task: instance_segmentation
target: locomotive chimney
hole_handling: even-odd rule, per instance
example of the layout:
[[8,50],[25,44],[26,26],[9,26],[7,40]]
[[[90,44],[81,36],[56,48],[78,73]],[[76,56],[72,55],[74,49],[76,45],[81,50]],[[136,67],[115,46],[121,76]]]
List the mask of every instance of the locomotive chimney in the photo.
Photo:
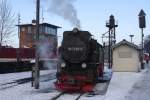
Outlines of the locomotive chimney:
[[75,28],[74,27],[72,31],[74,32],[72,33],[76,33],[80,30],[76,27]]

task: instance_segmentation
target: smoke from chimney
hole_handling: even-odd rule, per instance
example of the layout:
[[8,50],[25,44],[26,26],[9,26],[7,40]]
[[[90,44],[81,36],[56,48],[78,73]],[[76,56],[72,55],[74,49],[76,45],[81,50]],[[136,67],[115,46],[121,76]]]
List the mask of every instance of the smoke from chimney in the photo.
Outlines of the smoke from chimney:
[[62,17],[66,20],[70,21],[73,26],[76,27],[80,28],[80,21],[77,17],[77,12],[73,5],[73,3],[77,0],[51,0],[51,4],[49,8],[49,11],[57,15]]

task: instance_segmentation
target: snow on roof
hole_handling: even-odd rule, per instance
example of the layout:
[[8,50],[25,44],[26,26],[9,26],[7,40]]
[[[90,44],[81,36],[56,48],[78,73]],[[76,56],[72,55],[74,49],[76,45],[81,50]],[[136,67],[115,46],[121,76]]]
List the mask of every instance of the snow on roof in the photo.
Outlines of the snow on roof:
[[[62,28],[60,27],[52,24],[46,23],[40,23],[40,25],[42,25],[55,28]],[[33,26],[33,24],[22,24],[18,25],[15,25],[20,27],[23,26]]]
[[119,47],[119,46],[126,45],[137,50],[140,50],[140,48],[136,45],[132,43],[127,41],[128,40],[123,39],[122,41],[116,44],[111,48],[115,49]]

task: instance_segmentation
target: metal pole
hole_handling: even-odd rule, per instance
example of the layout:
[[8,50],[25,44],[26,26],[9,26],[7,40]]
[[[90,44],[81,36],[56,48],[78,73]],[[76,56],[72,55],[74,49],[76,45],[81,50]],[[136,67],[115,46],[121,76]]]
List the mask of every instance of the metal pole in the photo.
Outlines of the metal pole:
[[111,51],[111,41],[110,36],[111,38],[110,34],[111,35],[110,31],[112,30],[109,28],[109,41],[108,54],[108,58],[109,68],[111,68],[111,63],[110,65],[111,59],[111,53],[110,55]]
[[19,55],[20,55],[21,41],[20,30],[20,14],[18,14],[18,33],[19,45],[19,49],[17,49],[17,60],[19,66],[20,59]]
[[35,89],[39,89],[39,73],[40,75],[39,66],[39,54],[38,50],[39,38],[39,20],[40,6],[40,0],[37,0],[36,3],[36,49],[35,62]]
[[20,23],[20,14],[18,14],[18,32],[19,44],[19,48],[21,48],[21,40],[20,37],[21,39],[20,34],[20,25],[19,27]]
[[110,61],[110,66],[112,69],[113,56],[112,58],[113,54],[112,56],[113,51],[112,53],[112,47],[114,44],[113,45],[114,41],[114,36],[113,37],[112,34],[114,35],[114,31],[112,28],[111,30],[111,39],[110,44],[111,42],[110,47],[110,58],[111,56]]
[[134,36],[135,35],[130,34],[132,35],[128,35],[130,36],[131,44],[133,41],[132,40]]
[[132,44],[132,35],[130,35],[130,40]]
[[141,50],[142,48],[141,53],[141,68],[144,69],[143,56],[144,52],[143,54],[143,28],[141,28],[141,48],[142,46]]
[[116,42],[116,28],[114,26],[114,45]]

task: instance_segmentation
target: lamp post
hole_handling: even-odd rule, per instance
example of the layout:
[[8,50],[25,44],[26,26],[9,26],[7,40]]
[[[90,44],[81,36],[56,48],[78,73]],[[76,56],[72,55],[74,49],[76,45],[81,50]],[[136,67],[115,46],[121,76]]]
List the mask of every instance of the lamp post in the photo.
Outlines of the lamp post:
[[132,42],[132,38],[135,36],[133,35],[129,35],[131,39],[131,44]]
[[143,30],[146,26],[145,16],[146,16],[145,12],[141,9],[141,10],[138,16],[139,16],[139,28],[141,28],[141,68],[144,69],[143,56],[143,36],[144,38]]
[[35,89],[39,89],[39,77],[40,73],[39,64],[39,54],[38,50],[39,38],[39,21],[40,7],[40,0],[37,0],[36,3],[36,48],[35,61]]

